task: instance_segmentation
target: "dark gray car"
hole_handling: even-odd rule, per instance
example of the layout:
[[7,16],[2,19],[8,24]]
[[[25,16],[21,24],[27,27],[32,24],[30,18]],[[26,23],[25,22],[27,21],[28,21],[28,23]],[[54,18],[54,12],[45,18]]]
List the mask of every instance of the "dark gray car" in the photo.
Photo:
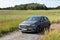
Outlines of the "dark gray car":
[[30,17],[26,20],[20,24],[19,25],[19,29],[23,32],[36,32],[45,31],[43,30],[48,29],[49,31],[50,26],[50,22],[48,18],[45,16],[32,16]]

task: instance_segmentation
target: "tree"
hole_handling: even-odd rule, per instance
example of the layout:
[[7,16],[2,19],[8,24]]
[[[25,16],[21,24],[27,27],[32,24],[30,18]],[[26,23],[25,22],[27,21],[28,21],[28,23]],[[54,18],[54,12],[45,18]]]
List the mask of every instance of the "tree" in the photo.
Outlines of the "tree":
[[26,4],[22,5],[24,4],[18,5],[17,4],[14,8],[14,9],[19,10],[36,10],[43,9],[47,9],[47,7],[43,4],[31,3],[30,4]]
[[41,10],[45,9],[46,11],[47,7],[43,4],[34,3],[30,3],[28,4],[27,4],[15,5],[15,7],[12,7],[2,8],[2,10]]
[[60,9],[60,6],[57,6],[59,7],[55,7],[58,9]]

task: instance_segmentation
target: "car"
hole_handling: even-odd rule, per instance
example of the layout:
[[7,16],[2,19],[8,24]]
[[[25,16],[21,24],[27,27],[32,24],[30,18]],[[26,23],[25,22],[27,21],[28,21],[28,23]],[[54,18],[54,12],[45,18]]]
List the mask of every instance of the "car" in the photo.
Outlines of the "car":
[[49,30],[50,28],[50,23],[49,19],[45,16],[32,16],[28,18],[20,24],[19,23],[19,28],[21,31],[22,32],[38,32],[46,30],[45,29]]

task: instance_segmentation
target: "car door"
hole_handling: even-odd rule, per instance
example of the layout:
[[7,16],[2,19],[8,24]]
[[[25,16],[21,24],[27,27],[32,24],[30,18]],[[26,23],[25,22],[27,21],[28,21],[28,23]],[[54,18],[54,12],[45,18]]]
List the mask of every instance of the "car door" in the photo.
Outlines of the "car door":
[[47,20],[45,16],[44,18],[44,26],[45,28],[47,24]]
[[46,26],[49,26],[50,22],[48,18],[46,16],[45,20],[46,18]]
[[41,22],[41,27],[44,27],[44,21],[43,17],[41,17],[41,21],[40,24]]
[[49,22],[47,18],[48,17],[44,17],[44,21],[45,27],[47,27],[49,23],[47,22]]
[[43,23],[43,27],[47,26],[46,25],[46,21],[44,16],[42,21]]

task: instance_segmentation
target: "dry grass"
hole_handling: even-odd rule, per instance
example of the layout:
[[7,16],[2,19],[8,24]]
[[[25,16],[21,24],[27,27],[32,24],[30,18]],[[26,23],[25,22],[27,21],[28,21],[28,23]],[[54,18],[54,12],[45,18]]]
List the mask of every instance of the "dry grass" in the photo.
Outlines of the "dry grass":
[[60,40],[60,25],[58,28],[56,25],[56,28],[50,30],[50,32],[48,32],[46,31],[43,37],[40,39],[38,40]]

